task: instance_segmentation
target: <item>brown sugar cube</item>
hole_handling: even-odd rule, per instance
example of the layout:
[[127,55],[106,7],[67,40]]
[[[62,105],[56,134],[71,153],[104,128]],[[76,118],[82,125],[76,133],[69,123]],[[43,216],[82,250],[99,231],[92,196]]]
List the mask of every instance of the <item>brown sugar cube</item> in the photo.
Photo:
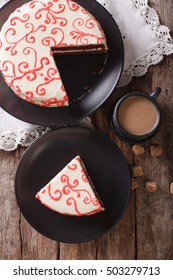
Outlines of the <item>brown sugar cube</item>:
[[142,176],[143,175],[143,171],[141,166],[136,166],[132,167],[132,172],[134,177]]
[[173,194],[173,181],[170,185],[170,193]]
[[137,178],[132,178],[131,183],[131,189],[133,190],[137,188],[138,188],[138,183],[136,179]]
[[137,144],[136,144],[132,146],[132,151],[135,155],[139,155],[144,154],[145,150],[141,145]]
[[155,182],[146,182],[146,189],[147,191],[152,193],[156,191],[157,190],[157,186]]
[[150,152],[152,157],[158,157],[162,155],[162,148],[158,145],[151,145],[150,148]]

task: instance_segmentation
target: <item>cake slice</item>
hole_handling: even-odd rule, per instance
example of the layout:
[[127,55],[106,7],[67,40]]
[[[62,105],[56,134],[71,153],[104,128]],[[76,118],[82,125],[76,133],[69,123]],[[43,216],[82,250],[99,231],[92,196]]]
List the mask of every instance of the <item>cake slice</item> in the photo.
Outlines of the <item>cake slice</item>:
[[103,205],[94,187],[83,163],[80,157],[81,156],[77,156],[69,162],[50,182],[37,193],[35,197],[40,200],[43,205],[51,209],[64,215],[82,216],[96,214],[97,212],[104,211]]

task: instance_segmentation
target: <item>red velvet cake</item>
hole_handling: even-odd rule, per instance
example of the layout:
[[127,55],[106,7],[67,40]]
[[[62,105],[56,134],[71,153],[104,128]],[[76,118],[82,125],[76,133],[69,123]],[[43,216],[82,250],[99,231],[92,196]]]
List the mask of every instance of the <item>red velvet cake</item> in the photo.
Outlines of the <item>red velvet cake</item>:
[[61,47],[79,47],[85,53],[85,46],[91,46],[86,51],[92,51],[94,45],[96,50],[98,50],[98,45],[102,47],[99,51],[106,49],[106,40],[105,35],[98,21],[85,9],[73,1],[69,0],[33,0],[25,4],[13,12],[3,26],[0,35],[0,68],[6,83],[10,86],[14,93],[23,99],[30,102],[42,106],[51,107],[68,106],[68,96],[55,63],[52,50]]
[[89,177],[83,162],[79,156],[78,156],[73,159],[44,187],[36,194],[36,198],[40,200],[42,204],[51,209],[64,215],[72,215],[77,216],[92,215],[104,210],[102,203]]

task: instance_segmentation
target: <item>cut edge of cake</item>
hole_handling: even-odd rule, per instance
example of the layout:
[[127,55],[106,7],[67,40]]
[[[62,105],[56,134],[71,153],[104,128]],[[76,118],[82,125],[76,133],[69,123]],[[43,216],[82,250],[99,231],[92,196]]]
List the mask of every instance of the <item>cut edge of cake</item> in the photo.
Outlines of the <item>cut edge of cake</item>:
[[99,194],[98,196],[98,192],[97,192],[91,179],[85,166],[85,165],[80,156],[76,156],[80,162],[80,163],[84,170],[88,180],[93,191],[96,197],[100,204],[102,210],[100,211],[104,211],[105,209],[103,205],[102,200],[101,201]]
[[106,53],[107,51],[107,47],[103,44],[91,44],[87,45],[65,46],[52,46],[51,49],[53,55],[76,55],[83,54],[81,55],[89,54],[93,54]]

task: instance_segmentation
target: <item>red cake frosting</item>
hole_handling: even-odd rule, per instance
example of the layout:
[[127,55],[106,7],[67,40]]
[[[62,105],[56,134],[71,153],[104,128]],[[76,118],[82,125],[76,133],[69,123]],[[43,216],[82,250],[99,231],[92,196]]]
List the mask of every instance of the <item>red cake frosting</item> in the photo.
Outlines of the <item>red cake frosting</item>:
[[78,4],[70,0],[34,0],[25,4],[13,12],[3,26],[0,35],[0,68],[7,84],[11,87],[15,94],[29,102],[42,106],[53,107],[64,106],[68,105],[68,97],[63,85],[59,72],[57,68],[52,54],[51,47],[66,46],[77,46],[102,44],[106,46],[106,40],[102,28],[95,18],[91,14]]

